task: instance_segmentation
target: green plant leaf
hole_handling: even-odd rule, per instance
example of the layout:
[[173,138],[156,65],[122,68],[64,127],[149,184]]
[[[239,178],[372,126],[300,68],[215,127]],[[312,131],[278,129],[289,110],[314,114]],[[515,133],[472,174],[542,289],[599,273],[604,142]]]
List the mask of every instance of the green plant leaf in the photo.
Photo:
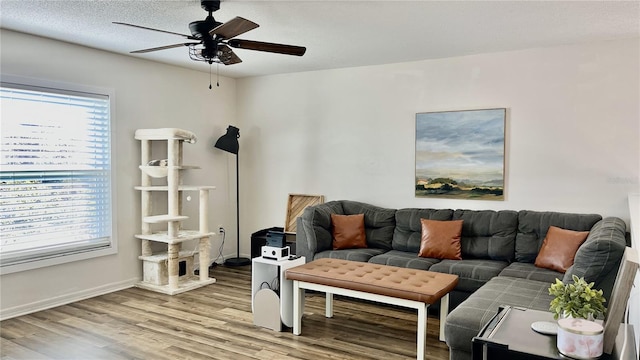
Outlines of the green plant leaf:
[[587,318],[591,315],[595,318],[600,315],[606,313],[606,308],[602,305],[605,301],[602,290],[593,290],[594,282],[587,283],[584,278],[578,278],[575,274],[572,277],[573,283],[564,284],[561,280],[557,279],[548,289],[550,295],[555,296],[550,303],[550,311],[554,313],[554,318],[557,319],[564,314],[569,314],[574,317]]

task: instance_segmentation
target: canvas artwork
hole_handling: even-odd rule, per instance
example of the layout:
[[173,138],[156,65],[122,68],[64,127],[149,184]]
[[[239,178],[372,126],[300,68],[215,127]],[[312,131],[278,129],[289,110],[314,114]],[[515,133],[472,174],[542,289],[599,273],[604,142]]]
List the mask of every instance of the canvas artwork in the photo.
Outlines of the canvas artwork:
[[482,200],[504,200],[504,165],[505,143],[505,124],[506,108],[420,113],[416,114],[415,192],[416,196]]

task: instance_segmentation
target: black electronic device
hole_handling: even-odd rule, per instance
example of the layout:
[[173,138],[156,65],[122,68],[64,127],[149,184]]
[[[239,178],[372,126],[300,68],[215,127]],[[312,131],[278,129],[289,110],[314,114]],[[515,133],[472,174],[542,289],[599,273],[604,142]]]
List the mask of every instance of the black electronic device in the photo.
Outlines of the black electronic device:
[[284,248],[286,245],[286,237],[284,232],[276,231],[269,231],[267,232],[266,241],[266,246],[280,248]]

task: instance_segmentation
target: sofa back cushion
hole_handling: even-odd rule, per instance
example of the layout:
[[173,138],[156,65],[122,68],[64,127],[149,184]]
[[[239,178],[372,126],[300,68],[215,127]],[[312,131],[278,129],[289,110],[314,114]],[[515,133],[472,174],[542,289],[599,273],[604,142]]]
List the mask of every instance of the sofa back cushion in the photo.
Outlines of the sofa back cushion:
[[498,211],[486,210],[454,210],[452,220],[463,220],[463,224],[461,241],[462,255],[463,258],[472,258],[497,260],[511,262],[515,257],[515,241],[518,224],[518,212],[507,210]]
[[[303,212],[302,217],[303,230],[307,239],[307,245],[311,248],[307,249],[311,254],[332,249],[331,214],[336,214],[345,215],[342,206],[342,202],[338,201],[332,201],[325,203],[308,207]],[[312,259],[308,259],[310,262]]]
[[581,214],[550,212],[542,212],[523,210],[518,213],[518,231],[516,235],[515,254],[517,262],[534,263],[550,226],[555,226],[564,229],[576,231],[590,231],[594,224],[602,219],[601,215],[593,214]]
[[332,241],[331,214],[346,215],[364,214],[365,231],[367,246],[371,248],[390,250],[395,226],[395,209],[387,209],[364,203],[346,200],[332,201],[306,208],[301,216],[305,238],[311,254],[333,249]]
[[400,251],[410,252],[417,255],[419,251],[421,243],[422,230],[421,219],[436,220],[444,221],[452,219],[453,210],[449,209],[426,209],[406,208],[397,210],[395,214],[395,220],[396,226],[393,234],[392,249]]
[[352,201],[342,200],[342,207],[345,215],[364,214],[365,231],[367,247],[388,250],[392,250],[392,241],[394,229],[396,225],[395,218],[396,209],[392,209],[384,208],[364,203]]
[[580,277],[584,277],[587,282],[595,282],[594,289],[602,289],[606,299],[609,299],[617,271],[625,250],[626,244],[625,238],[626,226],[623,220],[615,217],[608,217],[594,224],[585,242],[578,249],[575,256],[573,265],[567,270],[563,278],[563,282],[571,281],[573,275]]

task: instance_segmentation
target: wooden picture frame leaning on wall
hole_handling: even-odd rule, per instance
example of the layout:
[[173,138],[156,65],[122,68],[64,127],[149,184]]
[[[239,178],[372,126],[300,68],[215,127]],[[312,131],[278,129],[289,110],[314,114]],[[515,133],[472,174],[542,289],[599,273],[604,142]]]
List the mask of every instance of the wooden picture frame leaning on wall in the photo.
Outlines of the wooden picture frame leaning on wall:
[[603,349],[604,353],[611,354],[620,325],[623,319],[630,293],[634,280],[639,268],[638,251],[629,247],[626,247],[620,267],[618,271],[609,302],[606,316],[604,322]]
[[296,233],[297,227],[296,222],[297,218],[301,216],[306,207],[324,203],[324,195],[293,194],[288,195],[287,210],[284,229],[284,233]]

